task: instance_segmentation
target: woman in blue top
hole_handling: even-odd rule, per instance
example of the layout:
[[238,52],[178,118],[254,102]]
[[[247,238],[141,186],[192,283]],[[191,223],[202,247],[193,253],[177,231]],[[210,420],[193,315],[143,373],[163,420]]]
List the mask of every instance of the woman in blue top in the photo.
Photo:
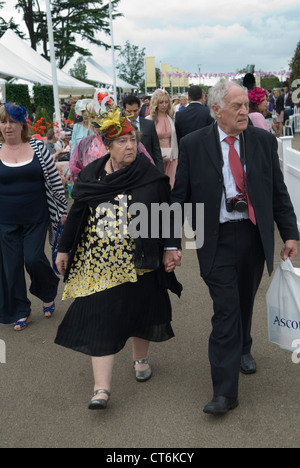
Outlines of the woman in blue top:
[[59,279],[55,274],[44,252],[44,248],[47,231],[49,227],[53,239],[53,232],[59,220],[65,221],[67,203],[65,197],[63,186],[52,157],[42,141],[36,140],[28,136],[28,126],[26,120],[26,109],[11,103],[6,103],[0,107],[0,323],[15,323],[14,330],[19,331],[25,329],[30,319],[31,304],[28,298],[24,272],[24,262],[31,281],[30,292],[43,301],[43,312],[46,317],[51,317],[55,308],[55,301]]
[[75,124],[73,128],[71,143],[71,148],[70,153],[71,155],[76,146],[82,139],[86,137],[94,134],[94,129],[90,126],[90,122],[88,116],[87,107],[92,104],[92,99],[82,99],[77,102],[75,107],[75,111],[77,116],[82,117],[82,122]]

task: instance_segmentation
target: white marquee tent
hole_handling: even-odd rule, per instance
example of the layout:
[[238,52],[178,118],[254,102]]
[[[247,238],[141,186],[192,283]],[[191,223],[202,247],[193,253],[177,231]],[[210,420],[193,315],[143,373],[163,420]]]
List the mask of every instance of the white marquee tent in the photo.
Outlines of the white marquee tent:
[[0,78],[0,101],[1,103],[5,102],[6,98],[6,80]]
[[3,45],[1,43],[1,38],[0,41],[0,74],[1,78],[7,78],[12,76],[18,78],[37,83],[46,84],[50,84],[49,78],[44,74],[11,51]]
[[[104,85],[110,87],[114,85],[113,81],[113,77],[109,75],[101,65],[95,60],[91,57],[85,58],[85,62],[88,79],[94,81],[100,85]],[[117,77],[116,80],[116,84],[117,88],[121,88],[124,91],[130,91],[136,88],[134,86],[121,79]],[[75,54],[73,58],[65,65],[62,70],[68,73],[75,64],[77,60],[80,56],[79,54]]]
[[[51,63],[49,62],[31,47],[15,33],[8,29],[0,39],[0,77],[3,78],[13,77],[36,83],[43,85],[53,85]],[[93,95],[95,88],[70,76],[63,71],[57,68],[57,77],[59,92],[59,96],[67,96],[72,95],[76,96],[85,95]]]

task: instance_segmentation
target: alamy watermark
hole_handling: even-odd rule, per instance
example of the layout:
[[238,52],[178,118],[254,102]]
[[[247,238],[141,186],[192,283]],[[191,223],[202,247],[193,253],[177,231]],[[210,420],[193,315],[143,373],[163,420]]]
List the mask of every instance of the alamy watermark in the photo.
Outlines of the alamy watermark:
[[4,341],[2,340],[0,340],[0,364],[6,364],[6,345]]
[[[107,203],[103,203],[99,205],[98,209],[99,218],[96,229],[98,236],[102,238],[110,237],[111,239],[120,238],[126,238],[130,237],[134,239],[140,238],[145,239],[149,238],[154,239],[182,239],[184,233],[185,241],[185,248],[190,249],[198,249],[202,247],[204,242],[204,204],[200,203],[197,204],[187,203],[182,206],[178,203],[174,203],[170,205],[167,203],[151,203],[150,207],[142,203],[133,203],[129,205],[128,201],[129,197],[124,195],[119,198],[119,204]],[[194,230],[191,229],[193,224]]]
[[291,87],[292,89],[297,88],[292,93],[292,100],[294,104],[299,104],[300,102],[300,79],[297,79],[293,81]]
[[296,348],[294,352],[292,354],[292,362],[295,364],[300,364],[300,339],[295,339],[292,344],[292,348]]

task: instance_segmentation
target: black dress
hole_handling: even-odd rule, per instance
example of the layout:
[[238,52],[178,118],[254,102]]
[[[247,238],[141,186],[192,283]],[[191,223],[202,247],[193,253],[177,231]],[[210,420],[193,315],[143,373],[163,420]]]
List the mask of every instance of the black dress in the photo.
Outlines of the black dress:
[[[167,288],[161,281],[161,266],[159,270],[136,270],[134,263],[135,241],[129,236],[118,236],[121,228],[120,222],[124,220],[123,211],[127,204],[122,201],[122,213],[120,213],[120,201],[124,194],[112,197],[107,208],[96,206],[89,206],[89,212],[85,228],[82,232],[68,274],[63,299],[75,297],[58,330],[55,343],[92,356],[103,356],[117,353],[123,348],[130,337],[136,337],[155,342],[165,341],[175,336],[171,326],[172,314],[171,305]],[[126,196],[130,199],[131,195],[127,192]],[[101,177],[105,179],[105,174],[101,173]],[[130,214],[126,217],[130,222]]]

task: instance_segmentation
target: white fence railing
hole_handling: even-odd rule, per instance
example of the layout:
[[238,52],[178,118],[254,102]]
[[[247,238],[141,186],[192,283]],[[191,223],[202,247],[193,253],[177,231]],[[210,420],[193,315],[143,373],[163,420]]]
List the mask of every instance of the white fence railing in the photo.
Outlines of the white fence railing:
[[298,228],[300,232],[300,152],[296,150],[291,147],[293,137],[283,137],[278,140],[278,154],[281,165],[283,171],[285,182],[287,186],[294,208],[297,219]]

